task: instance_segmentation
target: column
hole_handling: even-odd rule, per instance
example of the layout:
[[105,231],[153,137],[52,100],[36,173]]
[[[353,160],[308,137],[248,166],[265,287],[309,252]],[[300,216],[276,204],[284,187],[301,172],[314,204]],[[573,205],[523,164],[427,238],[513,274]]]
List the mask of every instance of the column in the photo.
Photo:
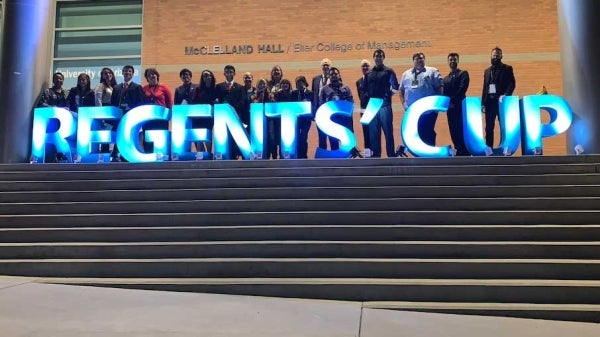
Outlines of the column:
[[577,144],[582,146],[585,154],[600,154],[600,80],[598,76],[600,72],[600,20],[597,19],[600,12],[600,1],[594,0],[558,0],[558,8],[562,71],[564,91],[564,96],[570,104],[574,112],[574,120],[567,137],[567,153],[575,153],[574,148]]
[[50,80],[50,73],[52,50],[51,46],[54,5],[54,0],[5,0],[4,4],[0,60],[0,163],[21,163],[29,161],[33,108],[42,90]]

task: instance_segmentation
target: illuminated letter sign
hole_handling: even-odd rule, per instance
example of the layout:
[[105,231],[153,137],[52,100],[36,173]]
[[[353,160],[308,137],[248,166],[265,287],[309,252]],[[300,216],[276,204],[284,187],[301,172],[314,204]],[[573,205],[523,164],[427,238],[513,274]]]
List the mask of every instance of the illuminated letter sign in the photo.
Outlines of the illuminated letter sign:
[[[34,109],[31,157],[44,158],[46,144],[54,145],[58,152],[63,152],[71,163],[77,157],[84,162],[94,162],[98,160],[99,144],[116,143],[122,156],[130,162],[149,162],[162,160],[170,152],[175,160],[189,160],[197,157],[191,151],[190,142],[213,141],[215,154],[222,159],[229,159],[230,142],[234,141],[245,159],[262,158],[266,149],[265,138],[266,131],[265,116],[281,118],[281,150],[285,158],[296,158],[297,121],[299,116],[311,115],[311,102],[289,102],[285,103],[253,103],[250,107],[250,135],[230,104],[174,106],[172,111],[161,106],[149,105],[136,107],[123,116],[118,108],[110,107],[81,107],[78,115],[63,108],[46,107]],[[567,130],[573,119],[571,108],[563,98],[552,95],[524,96],[520,103],[517,96],[504,96],[499,108],[501,139],[499,147],[491,151],[496,154],[513,154],[517,149],[520,141],[523,155],[541,154],[542,138],[554,136]],[[453,155],[449,146],[437,147],[425,144],[419,137],[417,126],[420,115],[447,111],[449,99],[443,96],[429,96],[416,101],[406,111],[401,127],[401,137],[408,150],[415,156],[430,157],[445,157]],[[315,158],[347,158],[356,145],[356,139],[352,131],[330,119],[335,113],[351,117],[354,107],[353,103],[345,101],[330,101],[320,106],[315,116],[316,126],[326,134],[340,140],[340,149],[333,151],[317,149]],[[484,141],[480,98],[468,97],[463,102],[463,115],[465,144],[472,155],[480,156],[488,155],[490,151]],[[171,120],[171,130],[145,130],[145,139],[154,144],[154,153],[144,153],[139,140],[144,124],[152,120]],[[367,126],[378,112],[384,101],[373,98],[369,102],[360,123]],[[191,121],[195,118],[213,119],[214,125],[212,132],[207,129],[193,129]],[[121,119],[117,130],[105,129],[101,121]],[[541,109],[550,113],[550,124],[541,125]]]
[[[523,155],[532,155],[538,153],[536,149],[542,150],[542,138],[556,135],[567,130],[572,121],[572,111],[567,102],[562,97],[551,95],[537,95],[535,96],[525,96],[521,101],[519,110],[519,103],[518,96],[505,96],[501,102],[499,114],[501,134],[500,146],[494,149],[487,149],[483,135],[481,101],[479,97],[468,97],[463,100],[463,124],[465,144],[470,153],[475,156],[486,156],[490,150],[495,154],[513,154],[519,146],[519,135],[521,138]],[[435,147],[425,144],[419,137],[417,127],[419,117],[426,113],[446,112],[449,105],[449,98],[442,96],[428,96],[417,101],[410,106],[405,113],[401,128],[401,136],[407,149],[415,156],[426,157],[446,157],[452,155],[448,147]],[[550,124],[541,126],[541,109],[549,111],[551,119]]]
[[350,102],[341,100],[327,102],[320,106],[316,113],[315,121],[318,128],[327,135],[335,138],[340,141],[340,146],[338,150],[328,150],[317,148],[315,155],[316,158],[348,158],[352,149],[356,146],[356,139],[352,131],[343,126],[338,124],[331,120],[331,117],[335,114],[341,114],[350,117],[352,116],[354,104]]

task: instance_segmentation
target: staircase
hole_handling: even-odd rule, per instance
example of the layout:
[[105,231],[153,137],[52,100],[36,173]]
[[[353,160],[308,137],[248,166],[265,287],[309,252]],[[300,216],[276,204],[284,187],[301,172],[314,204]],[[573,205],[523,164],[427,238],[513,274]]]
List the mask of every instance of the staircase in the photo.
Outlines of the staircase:
[[163,290],[359,301],[366,307],[436,312],[600,322],[600,156],[569,156],[565,157],[502,157],[486,158],[235,161],[177,162],[145,164],[74,164],[0,165],[0,275],[31,276],[43,282]]

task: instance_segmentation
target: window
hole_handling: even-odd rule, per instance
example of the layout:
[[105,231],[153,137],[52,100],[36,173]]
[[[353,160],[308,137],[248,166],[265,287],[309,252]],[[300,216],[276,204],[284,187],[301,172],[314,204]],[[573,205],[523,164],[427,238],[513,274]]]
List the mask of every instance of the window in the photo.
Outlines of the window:
[[61,71],[65,76],[65,88],[76,86],[76,78],[80,72],[88,73],[92,80],[92,86],[98,83],[100,71],[104,66],[112,68],[119,81],[122,65],[131,64],[136,68],[135,82],[140,82],[139,73],[141,62],[142,12],[142,0],[111,0],[63,1],[59,0],[56,4],[56,17],[54,33],[54,71]]

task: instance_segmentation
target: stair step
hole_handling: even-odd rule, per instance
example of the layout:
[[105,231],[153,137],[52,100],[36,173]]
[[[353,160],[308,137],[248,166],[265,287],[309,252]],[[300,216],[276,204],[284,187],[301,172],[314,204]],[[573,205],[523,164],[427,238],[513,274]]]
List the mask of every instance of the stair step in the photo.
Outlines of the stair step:
[[61,214],[110,213],[147,213],[224,212],[301,212],[306,211],[335,212],[348,210],[361,211],[494,211],[502,210],[509,211],[555,210],[560,209],[565,211],[580,210],[600,210],[600,198],[594,197],[583,197],[553,198],[539,197],[537,198],[381,198],[359,199],[260,199],[216,200],[152,201],[131,202],[127,201],[111,202],[64,202],[26,203],[0,203],[0,214],[7,215]]
[[291,198],[298,199],[322,198],[357,199],[375,197],[382,198],[463,198],[467,196],[475,198],[517,198],[538,197],[542,194],[546,197],[600,197],[600,185],[527,185],[523,186],[387,186],[365,187],[291,187],[249,188],[162,189],[146,190],[141,194],[139,189],[124,190],[93,190],[81,191],[77,190],[55,191],[46,190],[32,191],[4,192],[0,194],[0,203],[49,202],[90,202],[143,201],[212,200],[259,199],[282,199]]
[[574,225],[597,224],[600,217],[600,210],[565,211],[561,210],[526,211],[429,211],[339,211],[331,213],[317,211],[287,212],[254,212],[220,213],[216,212],[204,213],[193,212],[181,213],[142,213],[104,214],[100,213],[39,215],[35,214],[11,215],[0,215],[0,222],[6,227],[91,227],[107,226],[111,227],[154,226],[236,226],[259,225],[330,225],[335,224],[358,225],[425,225],[429,224],[446,225],[479,225],[483,223],[491,225],[536,225],[540,224],[563,225]]
[[475,225],[373,225],[359,226],[337,225],[315,225],[296,226],[284,225],[282,226],[224,226],[172,227],[95,227],[73,228],[64,227],[48,228],[0,228],[0,242],[14,243],[59,242],[150,242],[163,241],[168,242],[191,241],[223,241],[292,240],[338,241],[359,239],[373,241],[450,241],[459,239],[463,241],[560,241],[565,242],[600,241],[600,225]]
[[62,171],[67,170],[90,171],[136,170],[179,169],[228,169],[244,167],[264,167],[265,165],[282,168],[297,167],[374,167],[395,165],[414,166],[443,166],[450,165],[459,166],[502,165],[565,165],[596,164],[600,162],[600,155],[587,154],[578,156],[569,155],[553,156],[515,156],[507,157],[503,156],[475,157],[429,158],[386,158],[351,160],[328,159],[310,160],[266,160],[244,161],[240,160],[212,161],[184,161],[137,163],[133,165],[129,163],[109,163],[97,164],[93,163],[75,164],[1,164],[0,171],[20,171],[24,172],[33,171]]
[[391,302],[384,301],[380,302],[364,302],[362,307],[372,309],[380,309],[428,312],[444,313],[449,314],[472,315],[500,316],[522,318],[554,320],[600,323],[600,305],[594,304],[553,304],[501,303],[456,303],[418,302]]
[[594,242],[474,242],[448,241],[387,241],[383,242],[357,241],[218,241],[214,242],[124,242],[102,243],[98,242],[54,243],[0,243],[0,259],[133,259],[184,258],[333,258],[341,256],[348,258],[397,258],[504,259],[600,259],[600,241]]
[[172,259],[50,259],[40,260],[28,259],[0,260],[0,274],[39,277],[158,277],[232,277],[306,277],[310,278],[329,277],[337,278],[341,277],[394,278],[439,278],[443,279],[462,278],[488,279],[493,278],[522,279],[565,279],[596,280],[600,278],[600,260],[532,259],[404,259],[332,258],[187,258]]
[[185,179],[179,178],[177,174],[173,174],[170,178],[160,179],[153,178],[147,179],[125,179],[117,175],[109,179],[100,180],[96,179],[79,180],[74,178],[69,180],[63,179],[49,180],[50,176],[44,181],[35,180],[5,181],[0,181],[0,191],[42,191],[51,190],[55,191],[80,190],[87,191],[92,190],[114,190],[131,189],[136,190],[208,188],[255,188],[278,187],[356,187],[387,186],[454,186],[458,185],[467,186],[505,186],[528,185],[600,185],[600,174],[583,174],[579,175],[569,174],[525,175],[490,175],[486,174],[449,176],[444,174],[409,176],[402,175],[396,176],[385,175],[377,176],[327,176],[305,177],[250,177],[246,175],[242,177],[218,178],[205,179],[201,178],[191,178]]
[[45,171],[2,171],[2,179],[6,181],[33,180],[63,180],[114,179],[117,174],[122,179],[150,178],[155,179],[171,178],[175,175],[180,178],[222,178],[251,176],[256,177],[291,177],[344,176],[417,175],[433,175],[443,173],[448,176],[469,174],[474,175],[485,174],[489,175],[524,174],[590,174],[599,172],[597,163],[564,165],[544,164],[516,165],[504,165],[500,164],[492,165],[472,165],[468,166],[454,165],[437,165],[405,166],[400,160],[396,165],[369,167],[354,166],[350,167],[329,167],[325,166],[311,167],[275,167],[268,165],[261,167],[219,168],[193,168],[189,169],[181,168],[174,169],[166,165],[162,168],[151,170],[110,170],[92,171],[79,169],[54,171],[50,175]]
[[352,278],[187,278],[183,279],[155,278],[140,278],[134,279],[120,278],[42,278],[35,282],[118,287],[136,289],[197,292],[279,297],[310,298],[333,300],[368,301],[471,302],[492,301],[504,303],[572,304],[596,304],[600,299],[600,281],[574,280],[547,280],[525,279],[510,280],[494,279],[487,280],[457,279],[444,280],[434,279],[386,279]]

